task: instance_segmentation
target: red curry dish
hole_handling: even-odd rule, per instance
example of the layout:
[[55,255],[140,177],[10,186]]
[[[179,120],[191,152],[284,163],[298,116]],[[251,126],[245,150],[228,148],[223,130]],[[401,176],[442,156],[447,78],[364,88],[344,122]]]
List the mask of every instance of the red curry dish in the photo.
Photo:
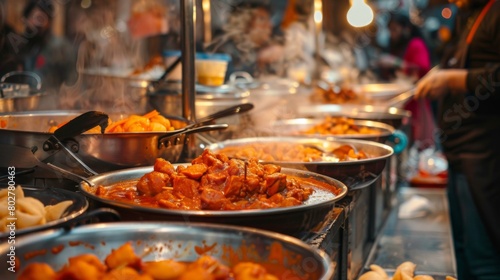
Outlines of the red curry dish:
[[[138,180],[125,181],[109,186],[98,186],[94,194],[102,198],[130,203],[142,206],[182,210],[229,210],[264,209],[302,205],[316,189],[310,185],[309,178],[301,178],[281,173],[281,167],[277,165],[259,163],[257,159],[242,160],[238,159],[230,159],[227,155],[220,153],[215,153],[205,150],[201,155],[193,160],[190,165],[176,167],[169,162],[160,158],[156,160],[153,171],[144,175]],[[342,189],[333,188],[329,185],[318,181],[314,181],[314,186],[322,186],[337,195]]]

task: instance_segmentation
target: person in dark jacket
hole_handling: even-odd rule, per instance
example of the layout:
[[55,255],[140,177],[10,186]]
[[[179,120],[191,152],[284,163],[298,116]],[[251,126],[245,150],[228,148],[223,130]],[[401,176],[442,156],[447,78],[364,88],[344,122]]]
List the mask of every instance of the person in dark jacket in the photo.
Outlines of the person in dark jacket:
[[76,59],[73,53],[74,46],[67,41],[64,37],[54,36],[51,31],[55,10],[52,0],[29,0],[24,7],[22,17],[25,24],[24,32],[18,36],[20,36],[18,56],[22,63],[22,71],[27,71],[36,73],[41,77],[44,90],[53,90],[58,91],[60,86],[65,83],[73,83],[76,79]]
[[439,129],[435,135],[439,138],[449,163],[449,172],[448,195],[454,243],[458,272],[458,279],[500,279],[500,109],[500,44],[500,0],[452,0],[460,9],[457,19],[453,46],[441,64],[442,69],[429,75],[417,84],[416,98],[438,98],[440,105],[439,120]]

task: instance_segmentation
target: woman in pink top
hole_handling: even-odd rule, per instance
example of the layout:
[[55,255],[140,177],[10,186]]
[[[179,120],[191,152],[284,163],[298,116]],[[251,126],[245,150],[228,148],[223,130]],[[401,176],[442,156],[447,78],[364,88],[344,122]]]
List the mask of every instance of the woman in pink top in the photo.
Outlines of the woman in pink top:
[[[388,24],[388,28],[390,32],[390,41],[389,54],[381,57],[380,61],[383,71],[387,79],[396,79],[396,75],[398,71],[403,73],[409,79],[416,80],[425,75],[431,69],[431,64],[430,53],[418,27],[412,24],[407,16],[400,14],[392,14]],[[435,123],[429,101],[425,100],[411,100],[405,105],[405,109],[412,111],[412,141],[419,141],[419,148],[425,148],[429,146],[435,145],[433,135]]]

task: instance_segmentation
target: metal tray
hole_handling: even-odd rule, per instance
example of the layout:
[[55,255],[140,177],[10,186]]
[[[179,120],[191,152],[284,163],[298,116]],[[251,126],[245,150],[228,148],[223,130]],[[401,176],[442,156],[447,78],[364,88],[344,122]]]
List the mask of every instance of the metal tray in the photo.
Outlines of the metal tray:
[[357,150],[361,150],[371,155],[371,158],[357,160],[336,162],[332,161],[298,162],[280,161],[262,162],[276,164],[285,167],[310,171],[334,178],[346,184],[349,190],[361,189],[370,185],[378,178],[384,169],[388,159],[393,153],[393,149],[389,146],[371,141],[342,139],[329,140],[316,138],[300,137],[260,137],[255,138],[246,138],[229,140],[209,145],[207,148],[216,152],[221,150],[226,147],[242,147],[255,143],[294,143],[317,147],[322,150],[331,150],[342,145],[353,145]]

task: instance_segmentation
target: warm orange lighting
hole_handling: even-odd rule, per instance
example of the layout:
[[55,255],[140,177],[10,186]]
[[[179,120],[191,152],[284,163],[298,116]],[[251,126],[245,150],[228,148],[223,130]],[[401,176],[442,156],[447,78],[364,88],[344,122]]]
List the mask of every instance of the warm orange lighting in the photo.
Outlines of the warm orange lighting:
[[441,13],[442,17],[445,19],[450,19],[452,15],[452,10],[450,8],[446,7],[445,9],[444,7]]

